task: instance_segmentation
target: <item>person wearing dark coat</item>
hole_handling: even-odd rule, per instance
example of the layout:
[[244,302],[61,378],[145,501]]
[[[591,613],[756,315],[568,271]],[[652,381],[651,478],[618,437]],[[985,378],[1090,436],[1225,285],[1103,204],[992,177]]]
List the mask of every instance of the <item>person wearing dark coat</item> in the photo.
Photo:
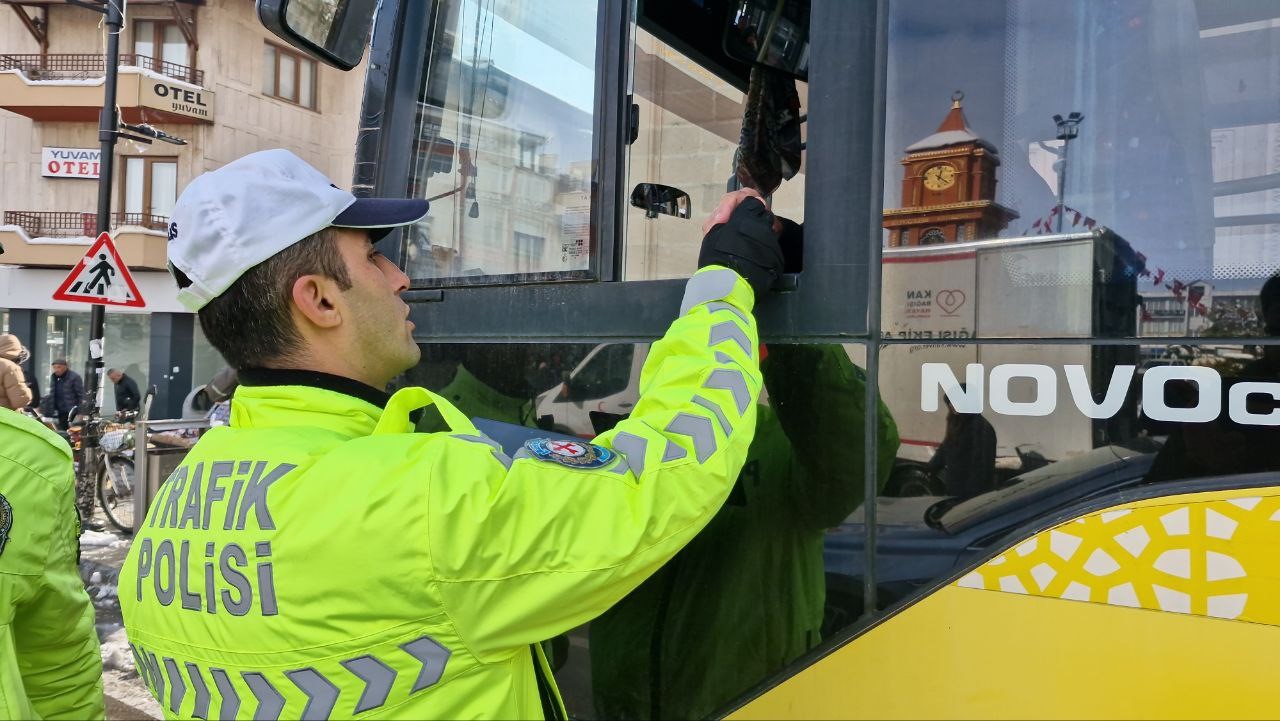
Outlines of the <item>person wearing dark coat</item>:
[[977,413],[958,413],[947,397],[946,402],[948,410],[946,433],[935,454],[928,464],[929,470],[941,475],[948,495],[962,498],[969,498],[991,490],[993,486],[997,440],[995,430],[987,420]]
[[82,379],[76,372],[70,370],[65,359],[59,358],[51,362],[52,373],[51,377],[48,408],[53,411],[52,415],[57,418],[58,425],[61,430],[67,430],[69,426],[70,414],[82,404],[84,391]]
[[136,382],[126,374],[118,369],[113,368],[108,370],[107,375],[114,385],[116,411],[137,411],[140,407],[141,396]]

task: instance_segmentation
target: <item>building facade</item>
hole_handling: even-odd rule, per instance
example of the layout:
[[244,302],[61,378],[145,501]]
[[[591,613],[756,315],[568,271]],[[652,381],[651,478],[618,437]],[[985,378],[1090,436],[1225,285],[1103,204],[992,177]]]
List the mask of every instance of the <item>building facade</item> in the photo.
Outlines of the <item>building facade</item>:
[[[258,22],[252,0],[129,0],[121,33],[117,104],[124,123],[146,123],[187,142],[183,145],[120,140],[116,146],[111,221],[112,237],[148,305],[140,310],[107,310],[104,365],[124,369],[141,384],[158,386],[154,417],[176,417],[190,389],[205,382],[224,362],[203,337],[195,318],[179,305],[166,270],[165,227],[176,197],[191,179],[252,151],[277,147],[290,149],[329,175],[340,186],[350,182],[364,67],[346,74],[318,63],[276,42]],[[99,167],[98,115],[103,101],[105,26],[98,12],[62,2],[7,3],[0,15],[0,241],[0,330],[15,333],[33,353],[27,369],[46,386],[51,359],[65,356],[78,372],[87,356],[89,306],[50,300],[60,281],[90,247],[95,226]],[[108,391],[103,409],[112,410],[113,400]]]

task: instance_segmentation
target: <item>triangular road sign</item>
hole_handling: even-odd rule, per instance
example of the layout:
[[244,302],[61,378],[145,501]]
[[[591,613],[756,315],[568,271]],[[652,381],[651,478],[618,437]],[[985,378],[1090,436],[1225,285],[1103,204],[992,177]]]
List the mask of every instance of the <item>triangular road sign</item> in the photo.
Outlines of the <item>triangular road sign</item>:
[[127,267],[119,255],[108,233],[102,232],[82,259],[74,267],[53,295],[54,300],[134,307],[145,307],[145,303]]

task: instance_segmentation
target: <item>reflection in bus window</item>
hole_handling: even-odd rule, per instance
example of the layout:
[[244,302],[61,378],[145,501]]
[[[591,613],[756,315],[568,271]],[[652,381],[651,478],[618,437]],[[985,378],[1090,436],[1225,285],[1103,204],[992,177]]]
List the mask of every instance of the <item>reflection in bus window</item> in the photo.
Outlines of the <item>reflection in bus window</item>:
[[586,277],[591,270],[590,206],[595,64],[596,3],[579,0],[570,3],[480,2],[473,0],[452,0],[435,4],[415,129],[409,193],[432,200],[430,214],[406,233],[405,270],[416,281],[465,282],[523,279]]
[[[883,243],[890,251],[927,245],[966,253],[969,241],[1020,241],[1095,233],[1105,228],[1116,248],[1127,249],[1139,306],[1129,318],[1133,298],[1119,299],[1107,336],[1212,336],[1223,304],[1240,293],[1254,292],[1280,264],[1280,170],[1275,163],[1280,118],[1270,100],[1280,94],[1280,81],[1273,72],[1279,14],[1273,3],[1128,0],[1108,3],[1020,0],[975,4],[923,0],[890,6]],[[1027,285],[1040,285],[1059,312],[1036,308],[1021,325],[986,325],[981,317],[965,330],[973,336],[1062,337],[1059,318],[1095,314],[1089,334],[1100,335],[1098,308],[1069,289],[1078,283],[1047,255],[1037,254],[1021,270]],[[971,308],[999,307],[999,292],[978,286],[962,262],[932,267],[923,282],[885,294],[885,326],[902,321],[894,310],[911,290],[963,290]],[[936,303],[913,318],[912,329],[936,331],[951,320],[947,307]],[[1093,267],[1107,271],[1106,258],[1098,257]]]
[[[663,215],[649,218],[641,208],[627,208],[624,280],[687,277],[695,266],[701,233],[699,224],[713,209],[726,191],[734,188],[735,154],[743,137],[743,124],[753,122],[747,111],[747,94],[639,26],[634,47],[634,101],[639,109],[639,135],[629,149],[626,187],[630,189],[641,183],[660,183],[680,189],[690,195],[692,212],[689,220]],[[804,173],[802,162],[798,173],[775,190],[770,203],[774,212],[797,222],[803,221]],[[802,109],[807,99],[807,84],[786,78],[779,81],[794,86]]]

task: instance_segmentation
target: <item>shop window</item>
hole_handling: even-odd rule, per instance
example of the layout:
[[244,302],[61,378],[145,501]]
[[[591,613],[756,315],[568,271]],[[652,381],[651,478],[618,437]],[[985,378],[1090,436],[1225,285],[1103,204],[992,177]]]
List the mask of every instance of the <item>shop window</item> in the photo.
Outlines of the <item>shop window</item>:
[[315,61],[300,54],[270,43],[264,43],[264,57],[263,94],[311,109],[316,109],[317,65]]

